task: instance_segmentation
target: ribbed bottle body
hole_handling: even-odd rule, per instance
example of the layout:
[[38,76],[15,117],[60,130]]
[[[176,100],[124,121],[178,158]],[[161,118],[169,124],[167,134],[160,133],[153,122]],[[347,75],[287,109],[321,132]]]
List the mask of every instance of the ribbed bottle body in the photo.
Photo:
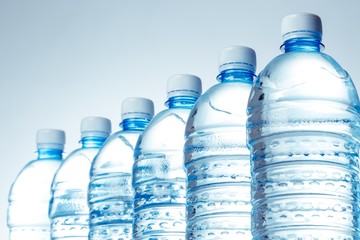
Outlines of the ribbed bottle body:
[[185,239],[185,176],[183,155],[184,135],[185,125],[190,109],[186,108],[169,108],[157,114],[139,138],[135,151],[135,160],[133,170],[133,186],[135,193],[134,210],[133,239]]
[[252,223],[254,239],[359,239],[358,215],[359,211],[359,163],[359,102],[356,90],[348,74],[329,56],[313,49],[304,47],[283,54],[272,60],[260,74],[251,91],[248,108],[248,137],[251,154],[253,218]]
[[249,152],[246,146],[246,109],[251,83],[234,81],[221,83],[212,87],[199,98],[191,113],[186,126],[186,140],[184,148],[185,156],[185,164],[187,175],[187,239],[251,239],[250,226],[250,214],[251,210],[250,197],[250,161]]
[[87,194],[89,182],[89,175],[91,163],[99,150],[99,147],[89,147],[87,148],[81,148],[71,153],[65,160],[55,175],[52,185],[52,197],[50,205],[49,214],[51,221],[51,235],[52,239],[79,239],[88,240],[89,228],[89,208],[87,202]]
[[61,156],[62,150],[56,150],[61,152],[58,159],[46,159],[46,158],[34,160],[27,164],[18,175],[11,188],[9,196],[8,219],[7,219],[10,232],[9,237],[10,240],[21,240],[25,239],[34,240],[50,240],[50,221],[48,217],[49,202],[51,198],[51,183],[55,173],[63,160]]
[[90,181],[88,193],[88,202],[90,210],[90,230],[89,239],[93,240],[108,239],[132,239],[132,233],[133,205],[134,196],[131,181],[134,148],[139,135],[142,131],[135,131],[129,130],[127,131],[120,131],[110,136],[95,158],[92,165],[90,173]]

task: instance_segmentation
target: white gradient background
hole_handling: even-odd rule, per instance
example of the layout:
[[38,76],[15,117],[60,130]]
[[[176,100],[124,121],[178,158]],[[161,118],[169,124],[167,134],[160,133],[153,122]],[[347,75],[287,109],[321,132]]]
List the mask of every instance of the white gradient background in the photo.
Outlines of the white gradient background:
[[0,240],[7,239],[8,233],[6,221],[7,196],[12,182],[23,166],[30,160],[35,158],[35,134],[38,128],[57,128],[65,130],[67,135],[66,154],[78,147],[80,121],[82,117],[93,115],[105,116],[112,120],[114,132],[118,130],[121,102],[125,97],[141,96],[155,100],[156,112],[162,110],[166,95],[165,88],[167,79],[170,75],[178,73],[190,73],[202,77],[204,90],[216,83],[218,53],[224,47],[232,45],[245,45],[251,47],[257,52],[258,72],[274,57],[280,53],[279,48],[281,43],[280,30],[281,19],[286,15],[298,12],[312,12],[318,14],[323,21],[325,52],[334,57],[350,74],[360,90],[360,68],[358,56],[360,55],[360,0],[303,0],[299,1],[283,0],[216,0],[119,0],[113,1],[71,0],[0,0],[0,140],[1,144],[0,177]]

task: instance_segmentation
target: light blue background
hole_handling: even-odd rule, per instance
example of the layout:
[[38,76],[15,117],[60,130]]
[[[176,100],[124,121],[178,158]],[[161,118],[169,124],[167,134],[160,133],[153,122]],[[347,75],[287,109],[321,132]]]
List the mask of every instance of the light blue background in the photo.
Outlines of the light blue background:
[[0,132],[1,152],[0,169],[1,173],[0,198],[0,239],[7,239],[6,214],[8,192],[12,182],[20,170],[27,162],[35,157],[35,134],[38,128],[57,128],[65,130],[67,135],[66,154],[78,147],[80,121],[82,117],[94,115],[104,116],[112,119],[114,132],[118,130],[121,102],[125,97],[141,96],[153,99],[156,106],[156,112],[162,110],[166,95],[165,88],[167,79],[170,75],[178,73],[189,73],[197,75],[203,79],[204,90],[216,83],[218,53],[224,47],[234,45],[245,45],[256,49],[258,61],[258,70],[262,69],[271,59],[280,53],[279,48],[281,43],[280,30],[281,19],[288,14],[299,12],[312,12],[318,14],[323,21],[325,52],[332,56],[349,72],[357,86],[360,90],[360,69],[358,56],[360,55],[360,1],[356,0],[304,0],[300,1],[282,0],[255,0],[251,1],[235,0],[119,0],[113,1],[71,0],[49,0],[45,1],[33,0],[0,0]]

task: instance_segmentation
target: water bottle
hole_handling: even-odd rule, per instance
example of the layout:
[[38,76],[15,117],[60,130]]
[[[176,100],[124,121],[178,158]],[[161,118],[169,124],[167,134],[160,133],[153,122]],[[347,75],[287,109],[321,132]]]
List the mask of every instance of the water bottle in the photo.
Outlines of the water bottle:
[[248,143],[251,154],[252,184],[252,232],[254,240],[271,239],[301,239],[312,240],[359,239],[359,165],[359,99],[353,83],[347,72],[332,58],[322,52],[322,21],[317,15],[306,13],[290,15],[284,18],[282,23],[283,53],[272,60],[260,73],[251,90],[248,106]]
[[219,74],[217,79],[220,83],[213,86],[200,97],[191,112],[186,125],[185,135],[186,141],[184,146],[185,160],[185,166],[187,174],[186,211],[186,218],[187,226],[186,235],[187,239],[251,239],[250,225],[251,221],[250,216],[251,209],[250,196],[250,158],[246,143],[246,109],[249,95],[253,80],[256,67],[256,55],[253,49],[241,46],[233,46],[222,49],[219,59]]
[[154,112],[154,106],[151,100],[143,98],[126,98],[122,104],[122,121],[120,124],[121,130],[111,135],[104,144],[93,161],[90,172],[90,181],[88,195],[88,202],[90,210],[90,227],[89,240],[107,240],[132,239],[132,230],[133,208],[134,195],[131,183],[131,178],[133,162],[134,148],[139,136],[148,124],[153,116]]
[[111,131],[111,125],[110,120],[100,117],[87,117],[82,119],[81,124],[81,141],[82,147],[71,152],[65,159],[56,173],[52,183],[52,196],[50,204],[49,215],[51,222],[51,237],[55,240],[61,239],[88,240],[89,228],[89,210],[87,202],[87,193],[89,182],[89,174],[92,161]]
[[37,159],[29,162],[20,172],[13,183],[9,195],[9,202],[7,219],[10,232],[9,237],[10,240],[50,240],[50,222],[48,216],[49,203],[51,196],[50,192],[52,180],[56,171],[62,162],[63,156],[62,157],[65,141],[65,135],[64,131],[55,129],[41,129],[37,131],[36,139],[37,149]]
[[140,136],[135,148],[132,185],[135,192],[133,230],[133,240],[137,239],[166,240],[185,239],[185,205],[186,201],[185,197],[186,179],[183,163],[183,151],[185,124],[191,110],[197,99],[201,94],[201,79],[193,75],[183,74],[170,76],[167,83],[167,93],[168,99],[165,104],[168,108],[162,111],[155,116],[145,130]]

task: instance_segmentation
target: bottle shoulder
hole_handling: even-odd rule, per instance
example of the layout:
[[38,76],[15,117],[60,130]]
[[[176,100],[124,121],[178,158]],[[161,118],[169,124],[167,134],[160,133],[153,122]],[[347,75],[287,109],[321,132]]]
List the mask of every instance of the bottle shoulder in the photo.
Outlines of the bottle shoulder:
[[208,89],[197,101],[189,116],[186,126],[186,134],[198,131],[205,131],[208,129],[213,129],[234,127],[236,128],[241,127],[245,127],[247,116],[246,111],[249,95],[251,88],[251,84],[240,82],[226,82],[217,84]]
[[318,101],[330,101],[351,106],[358,108],[359,104],[358,95],[353,82],[348,73],[330,56],[321,52],[288,52],[274,58],[260,73],[255,81],[250,95],[249,104],[250,109],[263,104],[269,104],[290,101],[307,101],[311,100]]
[[143,132],[139,130],[120,130],[110,135],[104,143],[100,150],[98,151],[100,152],[105,148],[109,147],[115,140],[115,142],[119,140],[117,139],[130,139],[136,137]]
[[104,144],[97,153],[94,162],[99,161],[99,157],[112,155],[115,154],[121,154],[122,151],[129,148],[132,149],[136,143],[138,136],[143,132],[141,131],[119,131],[115,133],[114,133],[106,140]]
[[141,135],[140,135],[136,145],[136,155],[143,154],[147,152],[160,152],[176,150],[180,149],[180,145],[182,145],[184,140],[184,136],[185,126],[187,120],[191,109],[177,108],[171,108],[158,113],[151,121],[147,127]]
[[151,129],[154,125],[163,124],[163,122],[169,119],[171,119],[175,116],[177,116],[177,118],[181,123],[182,121],[182,119],[186,119],[191,109],[185,108],[170,108],[162,111],[155,115],[147,127],[144,132],[148,131],[148,129]]
[[[184,127],[188,117],[191,109],[174,108],[172,109],[167,109],[160,112],[153,118],[147,127],[141,135],[141,139],[148,138],[153,138],[153,134],[157,134],[161,133],[162,137],[170,136],[175,133],[177,133],[180,129]],[[159,134],[157,138],[160,138]]]
[[97,154],[94,159],[92,163],[90,175],[95,175],[107,173],[122,172],[129,172],[133,161],[133,154],[135,146],[141,131],[120,131],[111,135]]
[[10,190],[9,194],[10,198],[16,198],[22,196],[29,198],[40,198],[45,195],[47,197],[50,192],[50,188],[54,175],[63,161],[60,159],[37,159],[29,162],[19,173],[13,183]]
[[99,148],[79,148],[70,153],[64,160],[56,173],[54,177],[54,183],[59,182],[72,182],[83,181],[88,179],[89,172],[91,163],[99,150]]
[[[325,53],[321,52],[309,52],[295,51],[281,54],[272,59],[265,67],[260,73],[259,76],[262,76],[270,71],[274,72],[275,71],[285,72],[286,73],[289,68],[294,71],[300,72],[304,69],[309,70],[321,71],[319,70],[327,71],[341,78],[347,77],[348,75],[347,73],[336,60],[329,55]],[[306,73],[311,74],[311,71]]]

